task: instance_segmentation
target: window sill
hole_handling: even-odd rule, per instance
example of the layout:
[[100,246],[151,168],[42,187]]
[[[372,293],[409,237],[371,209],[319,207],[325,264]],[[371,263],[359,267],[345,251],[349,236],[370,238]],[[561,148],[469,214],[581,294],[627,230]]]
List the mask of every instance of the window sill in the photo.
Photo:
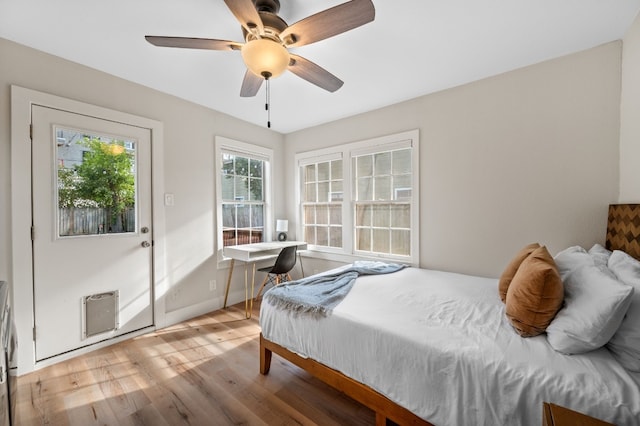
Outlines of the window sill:
[[[350,264],[356,261],[360,261],[364,260],[401,263],[417,267],[417,264],[412,263],[410,259],[401,259],[387,258],[380,256],[369,256],[332,252],[328,252],[310,249],[305,250],[299,250],[298,255],[303,258],[331,261]],[[231,258],[224,258],[222,257],[218,259],[217,265],[217,269],[229,269],[231,265]],[[244,263],[243,261],[239,261],[237,262]]]
[[397,259],[387,258],[380,256],[368,256],[339,253],[334,253],[315,250],[307,249],[309,250],[301,250],[298,252],[301,257],[306,258],[310,258],[322,260],[341,262],[348,264],[358,261],[364,260],[388,262],[394,262],[408,264],[415,266],[409,259]]

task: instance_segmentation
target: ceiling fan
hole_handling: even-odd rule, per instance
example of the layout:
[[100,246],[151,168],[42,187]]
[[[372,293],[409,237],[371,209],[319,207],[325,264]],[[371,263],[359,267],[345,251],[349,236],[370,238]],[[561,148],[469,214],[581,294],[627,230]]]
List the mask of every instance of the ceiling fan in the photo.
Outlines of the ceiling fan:
[[343,85],[343,81],[316,64],[302,57],[289,52],[288,48],[307,45],[340,34],[375,20],[375,10],[371,0],[352,0],[312,15],[293,24],[289,25],[277,15],[280,8],[280,0],[224,0],[227,6],[241,24],[245,43],[225,40],[183,37],[145,36],[146,41],[156,46],[214,50],[240,50],[247,69],[241,86],[240,96],[245,97],[255,96],[264,81],[278,76],[287,69],[302,78],[330,92],[336,91]]

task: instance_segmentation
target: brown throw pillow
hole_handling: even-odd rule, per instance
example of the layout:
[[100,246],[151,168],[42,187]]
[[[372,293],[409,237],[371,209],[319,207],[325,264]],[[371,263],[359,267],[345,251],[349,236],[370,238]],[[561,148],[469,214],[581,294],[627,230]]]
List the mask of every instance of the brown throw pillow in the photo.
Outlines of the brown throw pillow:
[[520,265],[534,250],[540,247],[539,243],[533,243],[526,246],[520,250],[510,262],[500,277],[499,282],[499,294],[502,301],[504,304],[506,301],[506,297],[508,288]]
[[523,337],[531,337],[544,333],[546,329],[562,305],[564,296],[564,287],[555,263],[547,248],[543,246],[532,252],[521,264],[508,289],[506,301],[506,314],[516,331]]

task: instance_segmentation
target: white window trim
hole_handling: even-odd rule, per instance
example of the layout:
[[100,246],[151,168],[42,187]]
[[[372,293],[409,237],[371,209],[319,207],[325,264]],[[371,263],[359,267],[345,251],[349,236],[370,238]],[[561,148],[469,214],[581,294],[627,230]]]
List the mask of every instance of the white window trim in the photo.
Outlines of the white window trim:
[[[345,199],[343,203],[343,245],[342,249],[318,246],[309,246],[308,250],[316,254],[320,257],[338,261],[352,262],[359,259],[380,259],[401,261],[409,263],[414,266],[419,266],[420,217],[419,206],[420,189],[419,184],[419,129],[355,142],[348,143],[337,146],[299,153],[295,155],[295,197],[296,205],[301,207],[301,183],[300,168],[305,165],[337,159],[343,159],[343,188],[345,195]],[[410,256],[377,255],[373,254],[362,255],[354,250],[354,220],[353,216],[354,204],[352,187],[353,183],[352,164],[352,157],[386,150],[403,148],[412,148],[412,193],[416,195],[411,197],[411,227]],[[302,209],[298,207],[296,213],[297,235],[304,236],[304,230],[302,224]]]
[[263,170],[264,193],[264,235],[272,235],[273,209],[272,201],[273,197],[272,178],[272,173],[271,168],[273,164],[274,152],[272,149],[263,147],[256,145],[231,139],[221,136],[215,136],[215,158],[214,158],[216,198],[216,234],[215,238],[216,244],[215,250],[216,250],[219,268],[223,268],[228,266],[230,262],[230,258],[225,258],[223,255],[222,227],[222,192],[220,174],[221,176],[221,160],[223,152],[241,155],[245,155],[249,157],[265,161],[267,167]]

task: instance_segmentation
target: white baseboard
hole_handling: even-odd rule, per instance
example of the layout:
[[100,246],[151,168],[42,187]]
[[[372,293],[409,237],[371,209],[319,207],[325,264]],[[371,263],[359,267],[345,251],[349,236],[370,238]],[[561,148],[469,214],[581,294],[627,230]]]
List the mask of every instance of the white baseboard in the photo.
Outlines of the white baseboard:
[[[174,310],[175,311],[166,312],[164,318],[164,328],[196,317],[219,309],[222,309],[224,301],[224,297],[222,296],[203,301],[197,304]],[[245,301],[245,294],[244,290],[239,290],[234,292],[230,292],[228,297],[227,306],[229,306]]]

